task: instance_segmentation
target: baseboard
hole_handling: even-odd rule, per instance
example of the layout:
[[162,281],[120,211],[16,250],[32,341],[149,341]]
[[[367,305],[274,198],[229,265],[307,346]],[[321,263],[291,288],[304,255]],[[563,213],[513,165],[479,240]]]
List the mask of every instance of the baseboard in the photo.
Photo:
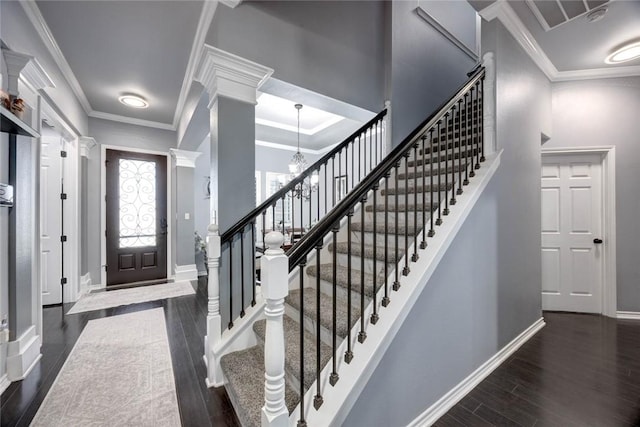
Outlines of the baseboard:
[[198,276],[198,272],[197,268],[195,264],[190,264],[188,265],[175,265],[175,272],[174,279],[176,282],[178,281],[197,280]]
[[416,427],[429,426],[433,424],[483,380],[501,364],[505,361],[518,349],[545,325],[544,319],[540,318],[472,373],[458,384],[429,408],[410,423],[409,422],[408,427]]
[[80,281],[80,288],[79,297],[88,293],[89,293],[92,287],[92,283],[91,274],[89,273],[84,274],[86,275],[81,276]]
[[36,330],[35,326],[31,326],[28,330],[23,333],[17,340],[8,342],[7,353],[7,373],[9,381],[17,381],[25,378],[35,366],[41,357],[40,349],[41,345],[40,336],[36,334]]
[[8,374],[5,373],[1,378],[0,376],[0,395],[2,395],[7,388],[8,388],[11,383],[11,382],[8,378]]
[[198,277],[207,276],[208,276],[208,272],[205,270],[202,271],[198,270]]
[[640,312],[624,311],[617,311],[616,316],[618,319],[631,320],[640,320]]

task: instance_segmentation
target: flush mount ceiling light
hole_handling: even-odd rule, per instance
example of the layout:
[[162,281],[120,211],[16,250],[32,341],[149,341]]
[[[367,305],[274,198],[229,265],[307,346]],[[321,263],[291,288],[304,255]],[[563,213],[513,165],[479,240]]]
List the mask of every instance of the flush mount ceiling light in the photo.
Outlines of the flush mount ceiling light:
[[615,64],[633,60],[639,58],[640,58],[640,42],[635,42],[633,43],[627,44],[616,50],[605,59],[605,63],[610,64]]
[[137,108],[146,108],[150,105],[145,99],[137,95],[129,94],[125,94],[118,98],[120,102],[130,107]]
[[606,6],[599,9],[594,10],[587,14],[586,16],[587,20],[591,23],[596,22],[602,19],[607,12],[608,8]]

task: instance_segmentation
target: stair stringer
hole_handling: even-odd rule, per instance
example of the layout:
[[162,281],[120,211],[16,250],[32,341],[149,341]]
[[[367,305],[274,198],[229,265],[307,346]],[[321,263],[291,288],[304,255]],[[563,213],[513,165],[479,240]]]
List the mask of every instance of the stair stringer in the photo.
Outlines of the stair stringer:
[[[368,320],[373,308],[371,302],[363,314],[367,320],[365,329],[367,337],[363,344],[357,342],[357,334],[359,330],[359,323],[352,328],[352,348],[355,356],[350,364],[344,362],[343,354],[346,349],[345,339],[336,351],[338,356],[337,369],[339,379],[335,386],[329,385],[329,379],[332,369],[331,363],[327,364],[321,372],[321,389],[324,402],[318,410],[313,409],[313,402],[316,391],[316,383],[309,387],[304,397],[306,423],[311,426],[341,426],[345,420],[413,306],[478,200],[499,167],[502,150],[498,152],[488,155],[482,167],[476,170],[476,175],[465,188],[462,195],[457,196],[457,203],[443,224],[437,228],[435,236],[429,239],[427,249],[418,249],[419,259],[411,264],[411,272],[406,276],[402,276],[400,290],[390,293],[391,303],[386,307],[381,307],[380,302],[384,291],[382,287],[378,292],[378,302],[380,318],[374,326]],[[289,417],[289,426],[295,426],[299,418],[300,406],[299,404]],[[411,245],[405,256],[414,252]]]

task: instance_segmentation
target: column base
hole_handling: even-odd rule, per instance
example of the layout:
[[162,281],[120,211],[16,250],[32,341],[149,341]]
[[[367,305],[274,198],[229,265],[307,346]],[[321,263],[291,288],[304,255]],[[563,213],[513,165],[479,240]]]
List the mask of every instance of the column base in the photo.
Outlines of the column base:
[[7,375],[9,381],[15,381],[24,379],[31,371],[35,366],[41,357],[40,349],[41,345],[40,337],[36,333],[36,327],[32,326],[15,341],[9,342],[7,352]]

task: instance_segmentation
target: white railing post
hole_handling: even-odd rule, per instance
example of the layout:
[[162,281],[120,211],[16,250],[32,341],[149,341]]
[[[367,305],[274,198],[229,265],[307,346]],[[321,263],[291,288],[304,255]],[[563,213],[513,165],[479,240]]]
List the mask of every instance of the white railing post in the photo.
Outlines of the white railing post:
[[266,325],[265,348],[264,354],[265,360],[265,382],[264,405],[262,409],[262,427],[287,427],[289,415],[285,402],[285,374],[284,370],[285,354],[284,329],[283,330],[284,302],[285,298],[288,294],[288,258],[281,247],[284,241],[283,235],[278,232],[271,232],[264,238],[268,248],[261,259],[262,293],[266,303],[265,308]]
[[486,155],[497,151],[496,142],[496,80],[496,72],[494,56],[494,52],[487,52],[483,57],[483,65],[485,68],[485,77],[483,87],[483,133],[484,151]]
[[208,303],[207,326],[207,334],[204,341],[205,355],[205,361],[207,365],[207,374],[206,383],[208,387],[217,387],[224,384],[219,358],[215,353],[216,346],[220,343],[221,339],[222,328],[220,311],[219,280],[219,272],[221,249],[221,241],[218,230],[218,224],[212,223],[208,228],[207,258],[208,270]]

